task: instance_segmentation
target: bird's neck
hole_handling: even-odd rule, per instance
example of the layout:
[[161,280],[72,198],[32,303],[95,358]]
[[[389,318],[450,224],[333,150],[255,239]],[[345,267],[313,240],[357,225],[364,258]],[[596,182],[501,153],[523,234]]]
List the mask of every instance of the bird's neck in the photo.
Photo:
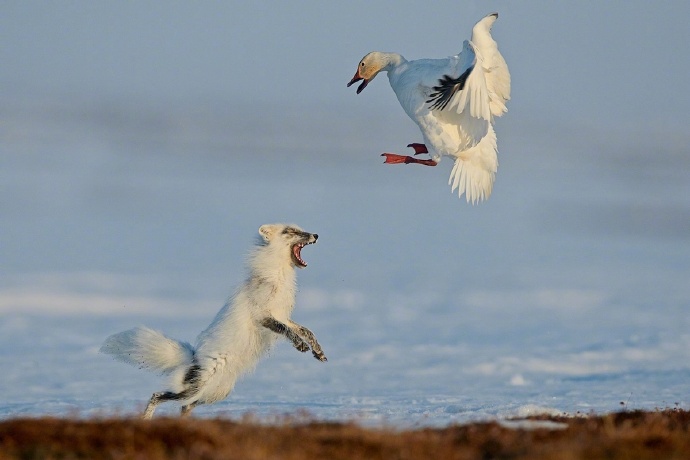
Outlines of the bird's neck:
[[397,53],[391,53],[385,52],[381,54],[384,65],[382,67],[382,71],[389,71],[397,67],[406,62],[406,59],[401,55]]

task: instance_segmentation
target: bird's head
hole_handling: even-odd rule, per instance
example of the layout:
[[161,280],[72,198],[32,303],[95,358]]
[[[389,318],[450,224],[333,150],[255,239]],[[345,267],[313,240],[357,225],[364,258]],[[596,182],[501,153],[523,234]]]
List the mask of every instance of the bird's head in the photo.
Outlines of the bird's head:
[[370,52],[360,60],[357,70],[354,76],[346,86],[349,87],[362,79],[362,82],[357,89],[357,95],[367,86],[369,82],[373,80],[378,73],[389,65],[389,61],[386,57],[386,53],[376,52]]

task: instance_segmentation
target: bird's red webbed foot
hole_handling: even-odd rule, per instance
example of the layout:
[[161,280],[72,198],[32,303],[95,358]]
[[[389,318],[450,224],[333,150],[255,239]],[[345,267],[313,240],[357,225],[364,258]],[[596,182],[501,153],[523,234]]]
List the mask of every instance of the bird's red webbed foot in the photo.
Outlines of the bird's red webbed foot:
[[[384,153],[381,155],[386,157],[384,164],[420,164],[430,166],[436,166],[437,162],[431,159],[425,160],[420,160],[412,157],[390,153]],[[425,144],[416,143],[412,143],[407,146],[414,149],[414,155],[425,154],[429,153]]]
[[412,148],[413,148],[415,152],[414,155],[424,154],[429,153],[427,148],[425,144],[417,143],[411,143],[406,146]]
[[421,164],[429,166],[436,166],[438,163],[430,159],[426,160],[422,160],[414,158],[409,156],[405,156],[391,153],[384,153],[380,156],[386,156],[384,164]]

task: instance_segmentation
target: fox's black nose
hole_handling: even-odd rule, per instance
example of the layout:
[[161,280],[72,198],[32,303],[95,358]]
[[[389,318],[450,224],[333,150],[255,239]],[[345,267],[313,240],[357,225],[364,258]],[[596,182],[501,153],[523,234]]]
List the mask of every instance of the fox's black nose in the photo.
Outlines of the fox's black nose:
[[318,234],[313,234],[314,239],[315,241],[318,240]]

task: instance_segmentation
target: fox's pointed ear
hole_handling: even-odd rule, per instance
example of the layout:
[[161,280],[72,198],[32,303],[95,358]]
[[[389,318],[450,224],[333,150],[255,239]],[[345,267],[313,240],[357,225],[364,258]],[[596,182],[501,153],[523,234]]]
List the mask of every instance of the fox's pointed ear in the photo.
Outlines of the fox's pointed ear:
[[262,225],[259,229],[259,233],[266,242],[270,241],[270,240],[273,236],[274,235],[276,230],[276,225],[267,224],[266,225]]

